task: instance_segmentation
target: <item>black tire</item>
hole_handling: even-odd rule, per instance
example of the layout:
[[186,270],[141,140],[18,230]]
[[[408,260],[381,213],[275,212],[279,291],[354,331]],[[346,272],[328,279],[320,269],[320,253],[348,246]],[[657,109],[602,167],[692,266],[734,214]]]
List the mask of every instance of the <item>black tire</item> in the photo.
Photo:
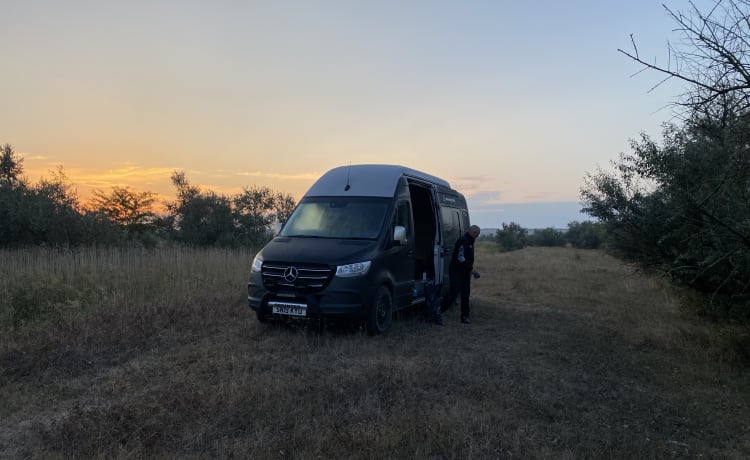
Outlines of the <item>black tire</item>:
[[261,308],[260,308],[256,310],[256,312],[257,318],[260,323],[265,323],[269,322],[270,317],[269,316],[267,312],[266,312]]
[[367,321],[367,332],[371,335],[375,335],[384,333],[391,328],[393,313],[393,302],[391,292],[387,286],[383,285],[378,288],[374,297],[373,302],[369,311]]

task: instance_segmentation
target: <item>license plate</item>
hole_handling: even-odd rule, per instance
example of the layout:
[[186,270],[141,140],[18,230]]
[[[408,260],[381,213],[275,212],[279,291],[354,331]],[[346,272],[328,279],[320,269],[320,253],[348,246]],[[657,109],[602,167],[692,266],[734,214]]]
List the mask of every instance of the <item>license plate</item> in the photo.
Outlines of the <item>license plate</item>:
[[272,309],[273,314],[278,314],[294,316],[306,316],[307,306],[303,304],[280,302],[268,302]]

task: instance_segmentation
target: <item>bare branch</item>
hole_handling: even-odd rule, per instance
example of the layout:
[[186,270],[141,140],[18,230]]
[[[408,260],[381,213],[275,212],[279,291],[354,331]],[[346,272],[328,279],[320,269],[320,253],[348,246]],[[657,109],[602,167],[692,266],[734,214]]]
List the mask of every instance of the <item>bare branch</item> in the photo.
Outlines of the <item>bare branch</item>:
[[631,42],[632,44],[635,52],[635,56],[638,57],[638,50],[636,44],[634,40],[633,34],[632,33],[630,34]]
[[650,88],[647,92],[648,93],[652,92],[653,91],[664,83],[668,80],[674,77],[671,75],[669,75],[655,85]]
[[737,0],[717,0],[706,13],[702,13],[693,1],[688,2],[690,6],[687,14],[662,6],[677,26],[672,30],[681,34],[681,41],[675,46],[667,42],[668,59],[666,65],[659,65],[641,58],[633,34],[629,34],[634,51],[617,50],[644,67],[632,76],[647,70],[654,70],[666,76],[654,85],[649,92],[660,86],[671,78],[676,78],[690,85],[693,89],[680,96],[683,100],[679,105],[695,108],[712,103],[719,97],[732,94],[736,101],[748,101],[750,90],[750,63],[746,61],[750,55],[750,2]]
[[625,55],[635,61],[653,70],[670,75],[671,76],[711,91],[719,91],[719,89],[713,86],[706,84],[695,79],[656,65],[650,64],[631,54],[623,50],[618,48],[617,51]]

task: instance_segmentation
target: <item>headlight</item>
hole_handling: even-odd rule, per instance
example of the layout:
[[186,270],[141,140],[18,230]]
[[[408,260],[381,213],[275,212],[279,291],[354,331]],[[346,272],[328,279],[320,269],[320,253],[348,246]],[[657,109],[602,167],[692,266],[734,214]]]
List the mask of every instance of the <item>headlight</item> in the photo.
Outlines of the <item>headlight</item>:
[[251,271],[256,272],[260,272],[262,267],[263,261],[263,260],[262,256],[258,255],[256,255],[253,260],[251,268]]
[[370,267],[371,261],[364,261],[366,262],[361,262],[338,266],[336,272],[336,276],[343,277],[352,277],[365,275],[368,271]]

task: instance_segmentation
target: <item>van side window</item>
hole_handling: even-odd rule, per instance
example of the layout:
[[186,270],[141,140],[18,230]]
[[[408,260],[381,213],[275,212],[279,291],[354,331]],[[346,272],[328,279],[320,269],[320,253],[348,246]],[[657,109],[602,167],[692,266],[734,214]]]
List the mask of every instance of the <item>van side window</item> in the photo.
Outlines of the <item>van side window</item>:
[[455,242],[462,236],[459,214],[457,210],[452,208],[444,207],[442,209],[442,213],[444,229],[443,230],[445,238],[445,247],[452,247]]

